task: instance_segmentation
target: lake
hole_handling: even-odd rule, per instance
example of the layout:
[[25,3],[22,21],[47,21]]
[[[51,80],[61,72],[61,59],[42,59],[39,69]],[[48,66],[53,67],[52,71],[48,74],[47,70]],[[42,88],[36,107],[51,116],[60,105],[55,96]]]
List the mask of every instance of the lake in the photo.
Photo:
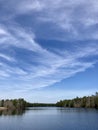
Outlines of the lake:
[[1,113],[0,114],[0,130],[98,130],[98,110],[94,109],[90,109],[72,108],[66,108],[48,107],[35,107],[33,108],[29,108],[25,111],[17,112],[13,111],[15,112],[8,111],[7,113],[6,111]]

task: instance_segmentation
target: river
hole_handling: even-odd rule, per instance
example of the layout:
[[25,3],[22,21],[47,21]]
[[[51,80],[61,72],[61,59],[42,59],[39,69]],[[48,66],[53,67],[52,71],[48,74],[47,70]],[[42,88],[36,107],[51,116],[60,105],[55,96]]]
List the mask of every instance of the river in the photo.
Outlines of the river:
[[32,108],[28,108],[27,110],[19,112],[10,112],[12,111],[6,112],[7,111],[0,113],[0,130],[98,130],[98,110],[94,109],[90,109],[74,108],[69,108],[45,107],[36,107]]

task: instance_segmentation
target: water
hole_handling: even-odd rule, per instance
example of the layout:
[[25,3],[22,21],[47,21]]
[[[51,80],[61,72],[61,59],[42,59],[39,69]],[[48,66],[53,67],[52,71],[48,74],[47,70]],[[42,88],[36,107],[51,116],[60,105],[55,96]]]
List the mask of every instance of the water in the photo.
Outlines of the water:
[[98,130],[98,110],[92,109],[84,109],[76,108],[78,109],[72,108],[67,108],[45,107],[39,107],[37,108],[28,108],[28,110],[19,112],[11,112],[11,111],[0,113],[0,130]]

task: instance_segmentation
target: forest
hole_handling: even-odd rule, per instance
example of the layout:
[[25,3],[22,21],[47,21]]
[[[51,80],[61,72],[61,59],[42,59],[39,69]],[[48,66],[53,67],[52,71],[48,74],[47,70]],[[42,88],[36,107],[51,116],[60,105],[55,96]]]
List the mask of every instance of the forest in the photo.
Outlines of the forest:
[[69,107],[82,108],[98,108],[98,92],[96,92],[95,95],[89,96],[85,96],[81,98],[77,97],[73,99],[67,100],[61,100],[58,102],[56,104],[57,107]]
[[24,99],[20,98],[21,99],[15,99],[11,100],[13,99],[9,100],[10,99],[2,100],[4,99],[0,100],[0,107],[2,108],[3,107],[7,109],[15,110],[16,109],[21,110],[25,109],[26,105],[26,101]]
[[27,102],[23,99],[22,98],[18,99],[9,100],[9,99],[4,100],[0,100],[0,107],[1,109],[4,108],[12,110],[24,110],[28,107],[56,107],[54,106],[59,107],[67,107],[82,108],[98,108],[98,92],[96,92],[95,95],[90,96],[78,97],[77,97],[73,99],[61,100],[56,103],[52,104],[54,103],[33,103]]
[[55,104],[50,103],[52,104],[46,103],[32,103],[28,102],[21,98],[19,99],[15,99],[11,100],[13,99],[9,100],[10,99],[3,100],[5,99],[0,100],[0,107],[1,109],[5,109],[6,107],[6,109],[15,110],[23,110],[27,108],[28,107],[46,107],[55,106]]
[[32,103],[26,102],[26,106],[29,107],[53,107],[57,105],[54,103],[55,104],[51,103]]

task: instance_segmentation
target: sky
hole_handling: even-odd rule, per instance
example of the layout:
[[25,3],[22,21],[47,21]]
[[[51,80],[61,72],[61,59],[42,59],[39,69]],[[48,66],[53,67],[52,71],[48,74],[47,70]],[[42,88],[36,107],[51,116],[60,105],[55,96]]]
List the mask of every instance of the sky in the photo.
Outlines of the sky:
[[57,1],[49,0],[0,0],[0,99],[13,98],[23,98],[28,101],[33,102],[46,102],[53,103],[58,101],[61,99],[69,99],[74,98],[77,96],[81,97],[91,95],[98,91],[98,0],[55,0]]

